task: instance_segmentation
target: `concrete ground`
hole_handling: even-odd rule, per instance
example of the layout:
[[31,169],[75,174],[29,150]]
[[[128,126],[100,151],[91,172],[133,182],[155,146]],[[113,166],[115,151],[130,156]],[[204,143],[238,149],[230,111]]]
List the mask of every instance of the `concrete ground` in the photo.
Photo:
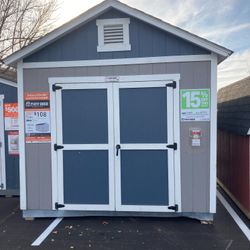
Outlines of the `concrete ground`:
[[[199,221],[185,218],[109,218],[97,217],[75,218],[66,218],[59,224],[39,247],[30,246],[44,230],[49,226],[53,219],[36,219],[33,221],[26,221],[22,219],[19,209],[19,202],[18,198],[4,198],[0,197],[0,250],[34,249],[106,249],[123,250],[127,249],[131,250],[150,249],[158,250],[163,249],[171,249],[169,250],[182,249],[206,250],[215,249],[235,249],[239,250],[250,249],[250,243],[218,200],[217,211],[213,225],[203,225]],[[245,220],[249,226],[249,221]]]

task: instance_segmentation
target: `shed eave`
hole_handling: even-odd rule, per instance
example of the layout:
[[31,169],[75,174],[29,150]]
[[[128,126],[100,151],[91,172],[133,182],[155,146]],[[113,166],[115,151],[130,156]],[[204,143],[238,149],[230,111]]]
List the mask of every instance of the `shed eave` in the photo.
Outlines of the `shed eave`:
[[234,52],[224,47],[179,28],[150,15],[122,3],[116,0],[106,0],[101,3],[90,9],[84,13],[58,28],[41,38],[37,40],[31,44],[10,55],[3,60],[5,64],[9,65],[16,66],[16,63],[24,58],[49,44],[74,29],[100,14],[110,8],[114,8],[127,14],[135,17],[158,28],[170,33],[199,46],[208,50],[218,55],[219,62],[221,62],[231,55]]
[[17,87],[17,83],[9,80],[3,79],[5,78],[0,77],[0,83],[14,87]]

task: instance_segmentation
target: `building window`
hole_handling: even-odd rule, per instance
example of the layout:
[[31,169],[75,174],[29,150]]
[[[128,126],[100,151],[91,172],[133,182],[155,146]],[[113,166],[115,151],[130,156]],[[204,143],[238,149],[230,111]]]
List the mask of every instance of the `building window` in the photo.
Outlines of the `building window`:
[[116,19],[101,19],[96,21],[96,22],[98,29],[98,42],[97,51],[100,52],[123,51],[127,51],[131,50],[131,47],[129,39],[129,29],[130,19],[128,18],[118,18],[120,19],[114,18]]

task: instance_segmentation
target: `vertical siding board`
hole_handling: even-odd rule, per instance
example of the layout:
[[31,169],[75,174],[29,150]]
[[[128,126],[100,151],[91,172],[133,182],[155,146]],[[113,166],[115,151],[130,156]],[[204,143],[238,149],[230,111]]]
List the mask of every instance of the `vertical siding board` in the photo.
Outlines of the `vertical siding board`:
[[101,75],[100,71],[100,67],[87,67],[87,76],[100,76]]
[[[194,151],[190,145],[189,134],[189,128],[193,126],[193,122],[181,122],[180,128],[181,130],[181,160],[182,172],[181,176],[182,176],[181,180],[182,184],[182,192],[185,196],[183,198],[182,209],[185,211],[195,211],[194,205],[195,203],[195,197],[194,192],[195,185],[194,172],[194,165],[196,165],[196,162],[194,158]],[[179,63],[179,71],[181,75],[181,84],[180,88],[192,88],[194,80],[194,69],[190,63]],[[185,137],[185,145],[183,142]]]
[[[167,73],[170,74],[179,74],[180,72],[180,63],[169,63],[167,64],[166,65]],[[180,83],[180,89],[182,85],[182,81],[183,77],[181,74],[180,78],[181,76]]]
[[[97,52],[98,39],[97,34],[97,27],[95,22],[91,22],[89,25],[86,34],[87,32],[87,37],[84,38],[88,40],[87,55],[87,59],[90,60],[93,58],[93,54],[94,56]],[[93,44],[93,46],[90,45]],[[83,49],[85,49],[84,47]]]
[[193,62],[194,68],[196,69],[195,72],[194,79],[193,88],[210,88],[211,76],[210,72],[206,69],[211,67],[211,63],[209,62],[203,62],[205,63],[197,62]]
[[171,35],[170,34],[167,38],[167,49],[166,54],[171,56],[172,55],[179,55],[180,53],[180,48],[178,46],[178,39],[175,37]]
[[120,75],[128,75],[128,74],[126,69],[127,68],[122,65],[116,65],[118,66],[113,66],[113,75],[119,76]]
[[166,74],[167,70],[166,64],[164,63],[160,63],[156,64],[153,64],[152,67],[153,74]]
[[[195,168],[193,171],[198,172],[196,175],[200,176],[203,175],[203,178],[196,178],[196,185],[194,188],[194,194],[197,199],[195,199],[194,208],[202,210],[209,209],[209,193],[206,191],[210,189],[210,167],[209,169],[210,163],[210,145],[209,141],[204,141],[202,138],[202,148],[199,153],[195,157],[199,162],[203,162],[206,164],[200,164],[200,166]],[[209,69],[211,65],[209,62],[200,63],[199,61],[192,63],[195,70],[193,88],[210,88],[210,82],[211,82],[210,78],[211,74]],[[202,136],[210,139],[210,123],[207,122],[200,125],[203,126],[202,131],[206,131],[207,134],[205,134]],[[204,187],[203,193],[197,190],[200,186]],[[205,207],[201,206],[203,203]]]
[[188,134],[188,128],[193,124],[189,122],[185,123],[181,123],[180,130],[180,134],[181,142],[180,140],[181,160],[181,189],[182,211],[188,212],[192,212],[193,210],[193,170],[192,166],[197,162],[193,162],[193,154],[190,150],[190,142]]
[[112,76],[113,74],[113,67],[111,66],[103,66],[105,67],[101,67],[100,70],[100,74],[103,76]]
[[150,33],[149,25],[148,27],[145,23],[139,22],[139,26],[138,30],[139,32],[138,36],[140,37],[139,42],[139,57],[148,57],[152,55],[153,43],[153,36],[151,32]]
[[51,193],[52,187],[52,180],[50,177],[49,179],[46,177],[51,176],[51,163],[50,165],[51,159],[51,149],[50,145],[44,144],[39,144],[38,164],[39,178],[40,179],[39,184],[39,208],[37,209],[52,209],[52,191]]
[[140,33],[140,28],[135,18],[131,18],[131,22],[129,27],[130,37],[131,49],[131,53],[127,56],[130,57],[139,57],[140,45],[140,36],[139,31]]
[[152,54],[155,56],[160,56],[162,55],[162,51],[165,51],[165,35],[166,37],[165,33],[161,32],[157,29],[153,29],[152,32],[152,36],[153,34],[152,38],[153,42],[152,40]]
[[153,73],[153,69],[152,64],[147,64],[143,65],[139,65],[139,74],[144,75],[142,74],[149,75]]
[[138,74],[139,70],[139,67],[141,66],[137,65],[128,65],[124,66],[126,71],[126,75],[134,75]]
[[[40,209],[40,194],[41,196],[40,189],[41,183],[40,177],[40,173],[38,161],[40,152],[39,153],[38,145],[34,144],[26,144],[26,172],[27,202],[27,209]],[[49,179],[51,175],[50,175],[46,177],[46,181],[49,181]],[[47,159],[50,156],[46,156]]]

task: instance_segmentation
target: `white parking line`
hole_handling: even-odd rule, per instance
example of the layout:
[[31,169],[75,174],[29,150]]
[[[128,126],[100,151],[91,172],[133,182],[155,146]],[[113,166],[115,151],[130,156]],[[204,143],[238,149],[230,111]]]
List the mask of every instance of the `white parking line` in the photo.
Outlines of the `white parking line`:
[[231,216],[242,231],[245,235],[250,242],[250,230],[237,214],[229,204],[219,191],[217,189],[217,196],[220,201]]
[[39,246],[48,236],[54,229],[62,220],[64,218],[56,218],[48,227],[31,245],[32,246]]

